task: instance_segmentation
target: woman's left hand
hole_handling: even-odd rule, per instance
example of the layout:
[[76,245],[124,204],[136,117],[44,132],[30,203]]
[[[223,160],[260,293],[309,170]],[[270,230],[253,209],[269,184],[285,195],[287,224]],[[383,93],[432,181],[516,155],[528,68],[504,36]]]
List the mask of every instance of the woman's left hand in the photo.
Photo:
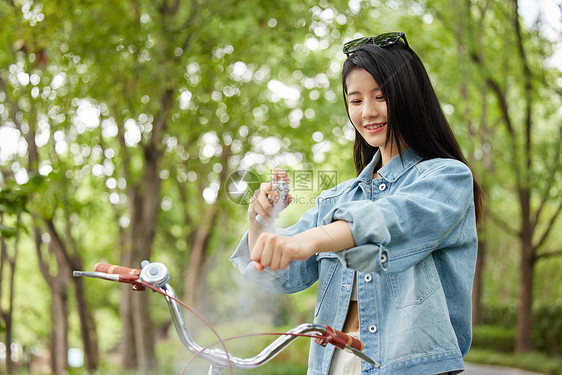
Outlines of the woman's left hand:
[[255,262],[254,266],[256,270],[261,271],[266,267],[275,270],[287,268],[292,260],[308,260],[315,252],[314,246],[311,245],[311,241],[302,240],[298,235],[290,237],[280,235],[273,233],[262,233],[259,236],[251,252],[251,260]]

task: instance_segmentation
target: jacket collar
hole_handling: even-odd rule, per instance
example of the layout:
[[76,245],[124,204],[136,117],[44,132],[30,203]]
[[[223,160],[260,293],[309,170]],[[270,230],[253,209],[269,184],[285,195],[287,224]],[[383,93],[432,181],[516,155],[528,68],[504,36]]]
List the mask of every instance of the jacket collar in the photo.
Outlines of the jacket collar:
[[[396,156],[381,168],[377,171],[380,177],[389,182],[393,182],[399,179],[399,178],[416,164],[423,159],[410,148],[406,148],[400,155]],[[379,164],[381,159],[380,150],[378,150],[371,161],[363,170],[358,177],[358,179],[366,183],[371,183],[372,179],[373,179],[374,167]]]

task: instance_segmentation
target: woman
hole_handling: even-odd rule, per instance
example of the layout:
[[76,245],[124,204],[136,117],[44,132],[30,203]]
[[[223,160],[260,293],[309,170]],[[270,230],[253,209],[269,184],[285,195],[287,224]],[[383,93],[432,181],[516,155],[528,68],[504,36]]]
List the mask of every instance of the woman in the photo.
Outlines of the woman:
[[423,374],[460,373],[471,342],[471,291],[477,251],[476,219],[481,207],[480,189],[475,181],[441,109],[422,62],[409,46],[403,33],[387,33],[375,37],[358,39],[345,44],[344,51],[348,56],[342,71],[343,91],[347,113],[355,129],[354,160],[358,176],[320,194],[315,205],[293,226],[268,234],[256,220],[258,214],[270,221],[275,215],[272,203],[277,195],[270,183],[262,184],[249,208],[249,230],[230,260],[247,280],[280,293],[296,293],[319,281],[314,321],[359,337],[365,346],[364,353],[380,364],[379,368],[339,351],[311,343],[308,374]]

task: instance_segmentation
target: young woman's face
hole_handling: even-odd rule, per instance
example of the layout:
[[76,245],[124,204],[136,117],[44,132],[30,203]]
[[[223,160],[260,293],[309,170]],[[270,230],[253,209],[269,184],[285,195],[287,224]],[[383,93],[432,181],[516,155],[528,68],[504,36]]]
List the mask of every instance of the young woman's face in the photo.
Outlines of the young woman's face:
[[386,101],[378,84],[368,72],[361,67],[350,72],[347,78],[347,88],[348,110],[352,123],[369,145],[380,148],[382,152],[386,144],[387,121],[387,106]]

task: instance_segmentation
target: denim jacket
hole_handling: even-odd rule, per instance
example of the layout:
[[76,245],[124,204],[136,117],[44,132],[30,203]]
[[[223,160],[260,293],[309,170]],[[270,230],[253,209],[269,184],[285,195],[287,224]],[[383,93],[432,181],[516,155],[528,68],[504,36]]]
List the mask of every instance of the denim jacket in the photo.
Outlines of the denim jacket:
[[[287,269],[256,271],[250,260],[246,234],[230,259],[246,280],[280,293],[294,293],[305,289],[319,281],[314,321],[341,330],[347,314],[354,278],[357,282],[360,329],[360,338],[365,346],[363,352],[380,365],[380,369],[362,360],[362,374],[432,374],[450,371],[458,374],[464,367],[463,358],[468,352],[471,341],[471,292],[476,260],[477,244],[472,173],[466,165],[456,160],[440,158],[425,160],[407,148],[401,155],[394,158],[377,171],[380,178],[373,179],[374,167],[381,157],[377,154],[360,175],[320,194],[314,207],[307,211],[294,226],[276,231],[283,235],[291,235],[338,220],[348,220],[356,246],[340,252],[321,252],[305,261],[293,261]],[[324,375],[328,373],[334,346],[321,347],[311,339],[308,375]]]

